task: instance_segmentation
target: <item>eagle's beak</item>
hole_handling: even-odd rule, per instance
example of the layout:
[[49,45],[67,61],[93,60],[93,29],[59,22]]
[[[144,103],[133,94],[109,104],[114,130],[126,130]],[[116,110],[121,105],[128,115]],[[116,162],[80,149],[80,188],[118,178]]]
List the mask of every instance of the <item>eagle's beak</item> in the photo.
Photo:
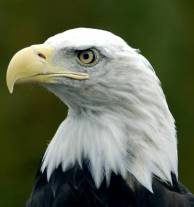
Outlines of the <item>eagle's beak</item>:
[[6,78],[8,88],[10,93],[14,92],[13,91],[14,86],[16,83],[29,82],[41,82],[43,83],[48,82],[54,78],[52,77],[57,77],[61,76],[70,78],[78,80],[82,80],[87,79],[89,77],[87,73],[74,72],[69,70],[64,69],[66,68],[56,66],[51,63],[52,49],[50,46],[43,44],[39,44],[41,45],[34,45],[23,49],[16,53],[11,60],[8,67]]

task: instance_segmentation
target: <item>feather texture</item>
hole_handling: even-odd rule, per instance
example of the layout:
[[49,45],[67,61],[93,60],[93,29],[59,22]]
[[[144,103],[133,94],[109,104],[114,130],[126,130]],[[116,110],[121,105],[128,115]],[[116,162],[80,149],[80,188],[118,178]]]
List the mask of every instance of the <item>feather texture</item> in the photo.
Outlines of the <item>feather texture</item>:
[[49,182],[48,183],[46,173],[38,171],[35,182],[35,186],[26,206],[27,207],[65,207],[63,206],[73,207],[122,207],[190,207],[194,206],[194,197],[182,185],[177,182],[175,175],[172,174],[173,185],[167,184],[156,178],[153,178],[153,194],[143,186],[136,180],[134,184],[135,188],[131,189],[120,175],[111,174],[109,187],[107,186],[105,181],[103,181],[101,186],[97,188],[88,169],[88,162],[84,162],[81,169],[78,163],[64,172],[60,166],[53,172]]
[[[46,85],[45,87],[51,91],[63,101],[69,108],[69,112],[67,118],[63,121],[47,149],[44,158],[42,168],[42,172],[47,169],[48,180],[53,172],[61,163],[64,171],[76,162],[80,163],[84,159],[89,159],[91,173],[97,187],[99,187],[104,177],[109,183],[111,173],[120,174],[126,180],[129,174],[133,174],[138,181],[152,192],[152,176],[154,174],[166,182],[171,182],[171,171],[178,176],[177,167],[177,154],[176,131],[173,117],[170,112],[163,92],[159,81],[152,67],[148,61],[134,49],[129,46],[120,38],[108,32],[100,30],[79,28],[79,29],[70,30],[50,38],[45,44],[48,44],[55,48],[55,52],[53,56],[53,61],[63,65],[72,70],[83,70],[78,64],[72,61],[72,55],[68,53],[69,48],[76,50],[95,47],[99,50],[103,57],[100,62],[91,68],[83,68],[88,73],[90,78],[84,81],[60,80],[56,80],[56,84]],[[63,57],[61,54],[61,49],[63,52]]]

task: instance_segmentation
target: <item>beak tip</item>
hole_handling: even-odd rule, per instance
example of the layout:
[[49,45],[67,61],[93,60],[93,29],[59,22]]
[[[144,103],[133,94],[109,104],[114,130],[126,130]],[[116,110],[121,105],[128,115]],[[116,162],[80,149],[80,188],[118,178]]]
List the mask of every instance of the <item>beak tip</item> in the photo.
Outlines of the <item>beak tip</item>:
[[13,92],[13,86],[11,87],[8,86],[8,90],[11,95]]
[[13,89],[10,89],[9,92],[12,96],[13,93]]
[[9,93],[12,94],[14,89],[14,86],[17,80],[17,76],[16,78],[15,75],[9,72],[11,71],[9,65],[8,68],[6,76],[6,83]]
[[13,92],[14,86],[14,84],[12,84],[7,81],[7,87],[10,94],[14,93]]

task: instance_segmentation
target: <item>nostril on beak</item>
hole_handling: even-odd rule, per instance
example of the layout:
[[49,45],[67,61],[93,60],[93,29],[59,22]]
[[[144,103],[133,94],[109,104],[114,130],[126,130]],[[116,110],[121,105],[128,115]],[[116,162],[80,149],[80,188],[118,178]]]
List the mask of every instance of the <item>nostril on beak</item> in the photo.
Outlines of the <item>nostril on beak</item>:
[[46,56],[42,53],[39,52],[37,55],[41,58],[46,60]]

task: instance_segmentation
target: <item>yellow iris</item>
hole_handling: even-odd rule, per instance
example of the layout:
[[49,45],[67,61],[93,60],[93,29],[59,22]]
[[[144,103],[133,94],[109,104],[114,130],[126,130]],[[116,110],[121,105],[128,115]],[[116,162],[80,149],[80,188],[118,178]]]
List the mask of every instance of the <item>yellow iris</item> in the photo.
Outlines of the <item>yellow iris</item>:
[[85,65],[89,65],[95,63],[97,58],[96,52],[93,50],[89,49],[87,50],[79,51],[77,56],[79,60],[80,63]]

